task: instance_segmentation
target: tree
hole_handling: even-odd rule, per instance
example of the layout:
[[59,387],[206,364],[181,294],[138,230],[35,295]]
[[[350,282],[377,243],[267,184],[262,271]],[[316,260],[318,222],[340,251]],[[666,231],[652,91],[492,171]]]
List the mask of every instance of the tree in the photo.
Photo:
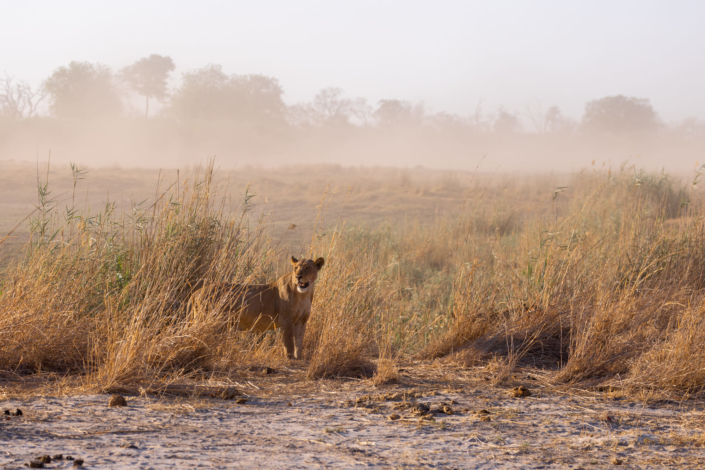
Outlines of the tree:
[[342,88],[330,87],[321,90],[314,98],[312,107],[314,111],[318,116],[321,122],[327,122],[337,124],[347,124],[352,113],[352,100],[343,97],[343,92]]
[[116,116],[121,112],[122,106],[120,95],[114,81],[113,75],[110,69],[102,65],[75,61],[66,66],[60,67],[46,80],[44,86],[51,100],[50,111],[54,116],[62,118],[88,118]]
[[353,120],[362,125],[368,125],[372,111],[365,98],[358,98],[352,99],[344,97],[344,93],[341,88],[333,87],[323,88],[314,98],[313,102],[294,105],[289,108],[288,113],[289,121],[295,125],[351,125]]
[[231,85],[234,89],[235,94],[240,96],[242,100],[242,112],[241,117],[254,116],[264,117],[272,119],[281,119],[285,110],[285,105],[282,99],[283,90],[276,79],[257,74],[250,75],[233,75],[231,78]]
[[648,99],[643,99],[618,95],[591,101],[586,104],[583,120],[583,127],[588,130],[602,132],[610,134],[627,134],[641,132],[652,132],[658,128],[658,122],[657,115]]
[[574,122],[569,118],[563,115],[560,109],[556,106],[551,106],[545,111],[539,102],[535,104],[527,106],[526,114],[534,127],[537,133],[542,134],[553,132],[568,132],[574,129]]
[[180,119],[237,119],[278,120],[283,119],[286,107],[282,99],[283,90],[276,79],[260,75],[226,75],[220,65],[212,64],[203,68],[186,72],[183,76],[182,84],[171,97],[168,111],[174,116]]
[[705,121],[702,121],[695,117],[688,117],[675,124],[671,127],[671,131],[682,138],[689,139],[701,136],[705,136]]
[[413,106],[410,102],[393,99],[385,99],[378,102],[378,106],[373,115],[381,125],[396,125],[409,124],[415,121],[420,121],[423,117],[424,113],[424,109],[422,105]]
[[493,131],[500,133],[512,133],[519,132],[522,126],[517,116],[509,112],[504,108],[500,107],[496,118],[493,125]]
[[6,75],[0,81],[0,115],[16,119],[31,118],[37,114],[39,107],[46,97],[46,91],[40,87],[35,90],[25,81],[15,81],[13,76]]
[[149,116],[149,99],[152,98],[159,100],[163,100],[167,95],[167,81],[171,72],[175,69],[174,61],[169,57],[153,54],[148,57],[141,59],[130,66],[124,68],[121,73],[123,79],[125,80],[132,90],[145,97],[145,117]]

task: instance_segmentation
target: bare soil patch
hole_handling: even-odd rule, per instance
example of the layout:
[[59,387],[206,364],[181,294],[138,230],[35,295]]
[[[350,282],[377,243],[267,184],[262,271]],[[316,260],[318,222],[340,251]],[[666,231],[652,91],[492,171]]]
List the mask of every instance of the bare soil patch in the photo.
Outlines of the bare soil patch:
[[[0,409],[22,410],[21,416],[3,415],[0,426],[0,468],[18,468],[45,455],[63,455],[64,459],[45,464],[45,468],[69,468],[74,463],[66,456],[84,460],[84,468],[363,468],[605,468],[620,464],[626,468],[698,468],[705,457],[705,403],[698,401],[633,401],[621,397],[613,390],[583,392],[546,386],[543,381],[518,370],[506,387],[489,386],[480,370],[466,369],[451,370],[434,362],[405,365],[398,383],[377,388],[371,380],[304,380],[305,367],[279,368],[276,375],[244,370],[236,380],[209,380],[205,387],[237,389],[241,394],[238,400],[219,397],[161,395],[127,396],[126,407],[109,407],[110,394],[78,394],[78,389],[57,388],[32,395],[31,389],[10,381],[0,382]],[[515,398],[512,388],[522,386],[532,394]]]

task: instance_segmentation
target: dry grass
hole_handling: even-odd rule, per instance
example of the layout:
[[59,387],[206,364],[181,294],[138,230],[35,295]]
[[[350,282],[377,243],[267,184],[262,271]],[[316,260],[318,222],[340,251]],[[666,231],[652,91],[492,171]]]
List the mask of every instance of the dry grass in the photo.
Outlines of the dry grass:
[[[312,318],[305,337],[306,378],[369,377],[378,385],[399,380],[397,361],[413,357],[466,367],[488,364],[496,386],[509,382],[516,367],[535,367],[549,372],[550,381],[588,387],[618,382],[623,390],[693,395],[702,392],[705,381],[705,229],[705,202],[694,185],[675,182],[664,176],[625,171],[567,175],[562,182],[547,177],[470,179],[445,176],[430,182],[406,171],[385,182],[355,180],[347,198],[353,204],[374,201],[383,213],[393,213],[394,203],[386,201],[418,198],[419,204],[401,216],[346,223],[343,207],[320,204],[312,238],[300,251],[327,259],[317,285]],[[285,364],[278,334],[256,335],[225,330],[214,318],[195,322],[186,315],[186,301],[196,284],[224,281],[263,282],[283,273],[283,263],[290,251],[267,218],[260,218],[248,196],[235,205],[225,180],[214,179],[212,165],[199,175],[158,191],[151,201],[119,212],[109,204],[99,213],[69,209],[64,215],[45,196],[31,220],[31,239],[21,256],[1,274],[0,317],[0,370],[26,375],[50,370],[84,377],[85,383],[101,386],[172,380],[205,373],[232,374],[252,364]],[[437,198],[452,201],[453,213],[435,212],[426,200]],[[332,224],[323,222],[323,216],[340,210],[344,216]],[[346,180],[332,168],[333,178],[342,183]]]

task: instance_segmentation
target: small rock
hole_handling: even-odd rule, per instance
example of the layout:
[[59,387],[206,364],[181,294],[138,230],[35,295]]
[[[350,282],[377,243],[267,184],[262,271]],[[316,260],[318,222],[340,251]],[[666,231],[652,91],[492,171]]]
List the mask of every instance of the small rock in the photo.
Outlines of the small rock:
[[75,459],[73,463],[73,466],[76,467],[82,467],[84,462],[83,459]]
[[23,416],[23,414],[22,410],[18,408],[14,413],[11,414],[14,416]]
[[402,417],[398,414],[394,413],[394,414],[389,415],[388,419],[391,421],[399,420]]
[[512,392],[511,392],[514,397],[520,397],[531,396],[531,393],[529,389],[523,386],[519,386],[512,389]]
[[622,465],[624,461],[618,458],[613,458],[611,463],[614,465]]
[[490,413],[489,411],[485,409],[480,409],[482,410],[477,410],[473,411],[473,414],[482,415],[489,415]]
[[67,457],[66,455],[66,460],[71,461],[75,460],[73,459],[75,458],[69,455]]
[[4,415],[9,416],[11,413],[9,409],[5,409],[4,411]]
[[62,454],[57,454],[52,457],[53,460],[63,460],[63,458],[64,458]]
[[53,462],[51,456],[47,455],[44,455],[40,457],[36,460],[39,460],[46,464]]
[[237,404],[244,404],[248,401],[247,400],[246,398],[239,398],[235,400],[236,405]]
[[43,462],[39,460],[32,460],[28,463],[24,465],[27,466],[30,468],[45,468]]
[[490,416],[485,415],[480,417],[480,421],[488,422],[492,420],[491,419]]
[[288,407],[292,407],[293,406],[291,402],[288,402],[287,405]]
[[126,400],[123,396],[115,394],[116,395],[112,395],[109,401],[108,406],[111,407],[123,407],[127,406],[127,404]]

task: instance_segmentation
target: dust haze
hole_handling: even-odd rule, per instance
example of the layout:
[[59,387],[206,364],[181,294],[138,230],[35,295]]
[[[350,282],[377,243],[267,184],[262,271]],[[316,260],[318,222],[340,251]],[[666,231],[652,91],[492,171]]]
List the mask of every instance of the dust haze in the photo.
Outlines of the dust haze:
[[[572,172],[591,167],[615,169],[625,165],[649,171],[690,172],[701,163],[705,132],[701,100],[693,85],[702,79],[703,69],[691,59],[699,33],[686,25],[702,16],[698,5],[680,1],[667,10],[651,5],[606,5],[593,9],[577,3],[571,6],[545,3],[541,9],[510,2],[500,7],[443,2],[434,10],[391,3],[375,8],[363,2],[357,9],[298,7],[275,2],[277,8],[253,7],[236,11],[234,6],[210,4],[197,14],[180,5],[166,18],[155,5],[146,5],[141,19],[113,7],[70,6],[84,17],[48,21],[57,13],[49,2],[34,10],[20,6],[3,22],[3,41],[16,45],[0,54],[0,160],[70,162],[90,167],[173,168],[198,165],[215,156],[218,167],[231,168],[326,164],[496,172]],[[29,36],[8,19],[14,16],[19,22],[33,18],[44,32]],[[66,36],[61,28],[73,28],[74,36]],[[37,46],[52,43],[51,53]]]
[[307,102],[290,104],[284,102],[284,86],[275,76],[227,74],[217,63],[183,73],[172,87],[174,63],[170,57],[153,53],[118,71],[96,63],[74,61],[53,71],[41,85],[34,88],[11,74],[0,78],[0,160],[74,162],[93,167],[111,166],[161,168],[177,168],[201,163],[214,156],[220,166],[230,168],[246,166],[265,167],[316,164],[471,170],[516,172],[576,171],[592,165],[617,167],[626,162],[648,170],[665,168],[678,172],[694,169],[705,143],[705,124],[694,117],[672,124],[664,123],[648,98],[620,95],[600,97],[586,103],[580,120],[565,116],[558,105],[546,106],[528,101],[525,110],[487,109],[479,102],[472,116],[429,111],[423,104],[392,97],[372,103],[364,97],[349,96],[337,86],[322,89]]

